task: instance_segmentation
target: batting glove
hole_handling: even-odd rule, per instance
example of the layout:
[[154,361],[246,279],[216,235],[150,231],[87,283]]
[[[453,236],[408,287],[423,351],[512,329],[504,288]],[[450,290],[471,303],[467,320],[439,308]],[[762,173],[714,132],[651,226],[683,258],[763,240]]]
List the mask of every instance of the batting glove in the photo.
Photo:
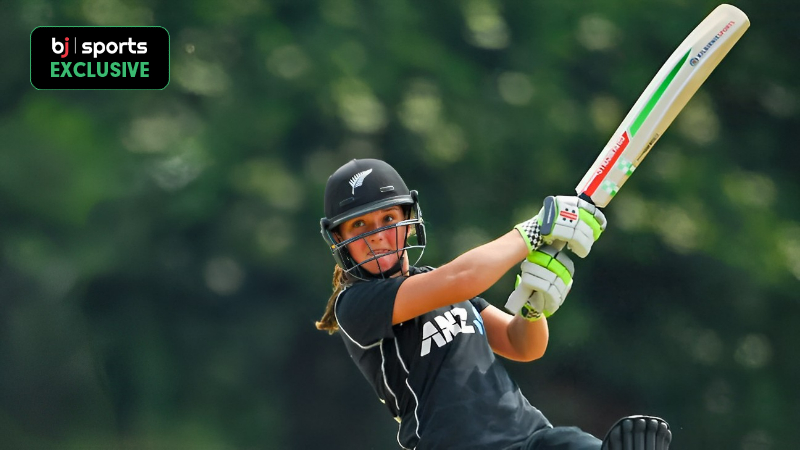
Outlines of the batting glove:
[[574,270],[574,264],[566,254],[559,251],[554,247],[548,245],[531,252],[521,266],[521,274],[517,276],[515,290],[511,293],[504,307],[513,314],[517,314],[529,321],[535,321],[543,317],[549,317],[557,311],[567,296],[572,286]]
[[543,242],[543,238],[540,229],[541,229],[540,224],[541,222],[537,216],[534,217],[515,226],[515,229],[520,232],[521,235],[525,241],[529,252],[533,252],[541,246]]
[[593,244],[599,237],[607,225],[607,221],[600,209],[590,203],[575,196],[550,196],[545,199],[543,207],[537,216],[539,226],[539,231],[542,241],[547,244],[552,244],[557,241],[565,242],[570,250],[578,256],[582,258],[586,257],[590,251]]

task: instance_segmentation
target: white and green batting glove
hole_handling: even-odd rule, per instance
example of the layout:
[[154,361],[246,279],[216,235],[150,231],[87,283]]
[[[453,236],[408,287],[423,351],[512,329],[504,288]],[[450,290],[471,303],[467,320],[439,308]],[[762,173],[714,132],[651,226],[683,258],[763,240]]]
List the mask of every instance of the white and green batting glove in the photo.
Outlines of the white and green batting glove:
[[542,236],[540,230],[540,224],[541,222],[537,216],[534,217],[526,221],[516,225],[515,230],[519,231],[526,243],[529,252],[532,252],[539,248],[543,243]]
[[578,256],[582,258],[586,257],[590,251],[593,244],[599,237],[606,227],[607,221],[603,213],[594,205],[575,196],[550,196],[545,198],[544,205],[537,216],[539,225],[539,232],[544,243],[549,244],[559,241],[566,243],[569,249]]
[[511,293],[504,307],[513,314],[517,314],[529,321],[539,320],[542,316],[548,317],[555,313],[564,301],[572,286],[574,271],[574,264],[567,255],[552,246],[546,245],[530,253],[521,265],[521,274],[517,276],[515,290]]

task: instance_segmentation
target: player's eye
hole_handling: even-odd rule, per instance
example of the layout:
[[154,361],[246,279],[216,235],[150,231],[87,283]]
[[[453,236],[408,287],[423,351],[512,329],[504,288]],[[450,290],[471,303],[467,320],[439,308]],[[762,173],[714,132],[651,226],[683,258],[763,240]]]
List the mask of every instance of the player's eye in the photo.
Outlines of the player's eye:
[[384,221],[388,223],[395,221],[396,219],[394,215],[395,214],[389,214],[385,216]]
[[356,228],[361,227],[365,225],[365,222],[362,220],[357,220],[353,222],[351,226],[352,228]]

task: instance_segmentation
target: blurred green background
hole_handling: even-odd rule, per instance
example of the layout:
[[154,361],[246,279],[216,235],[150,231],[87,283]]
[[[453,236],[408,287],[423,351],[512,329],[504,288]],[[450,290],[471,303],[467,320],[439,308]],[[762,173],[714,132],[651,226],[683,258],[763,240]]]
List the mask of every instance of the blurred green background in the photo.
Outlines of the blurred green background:
[[[318,232],[326,176],[352,157],[376,157],[388,160],[420,194],[430,242],[422,263],[440,265],[471,247],[494,238],[537,211],[545,195],[569,193],[662,63],[695,25],[718,4],[710,1],[406,1],[325,0],[321,1],[8,0],[0,12],[0,260],[0,449],[396,449],[396,425],[350,360],[339,338],[314,329],[329,294],[333,263]],[[800,3],[792,0],[761,2],[742,0],[736,4],[750,16],[751,28],[688,105],[607,211],[610,226],[588,259],[577,262],[576,284],[566,305],[550,320],[551,342],[545,358],[532,363],[504,363],[532,402],[557,425],[577,425],[600,436],[620,416],[636,413],[662,415],[672,424],[675,449],[792,449],[800,437],[798,286],[800,275],[800,158],[797,154]],[[171,34],[171,83],[163,91],[38,91],[29,84],[29,34],[40,25],[159,25]],[[484,297],[501,307],[514,283],[511,272]]]

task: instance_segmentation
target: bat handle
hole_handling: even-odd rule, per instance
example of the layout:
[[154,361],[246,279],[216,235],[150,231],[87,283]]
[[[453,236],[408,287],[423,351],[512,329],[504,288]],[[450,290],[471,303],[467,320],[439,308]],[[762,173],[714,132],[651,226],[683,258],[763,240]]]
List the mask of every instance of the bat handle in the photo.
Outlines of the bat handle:
[[595,204],[591,198],[592,197],[588,196],[584,191],[577,196],[581,199],[593,205],[595,205]]

